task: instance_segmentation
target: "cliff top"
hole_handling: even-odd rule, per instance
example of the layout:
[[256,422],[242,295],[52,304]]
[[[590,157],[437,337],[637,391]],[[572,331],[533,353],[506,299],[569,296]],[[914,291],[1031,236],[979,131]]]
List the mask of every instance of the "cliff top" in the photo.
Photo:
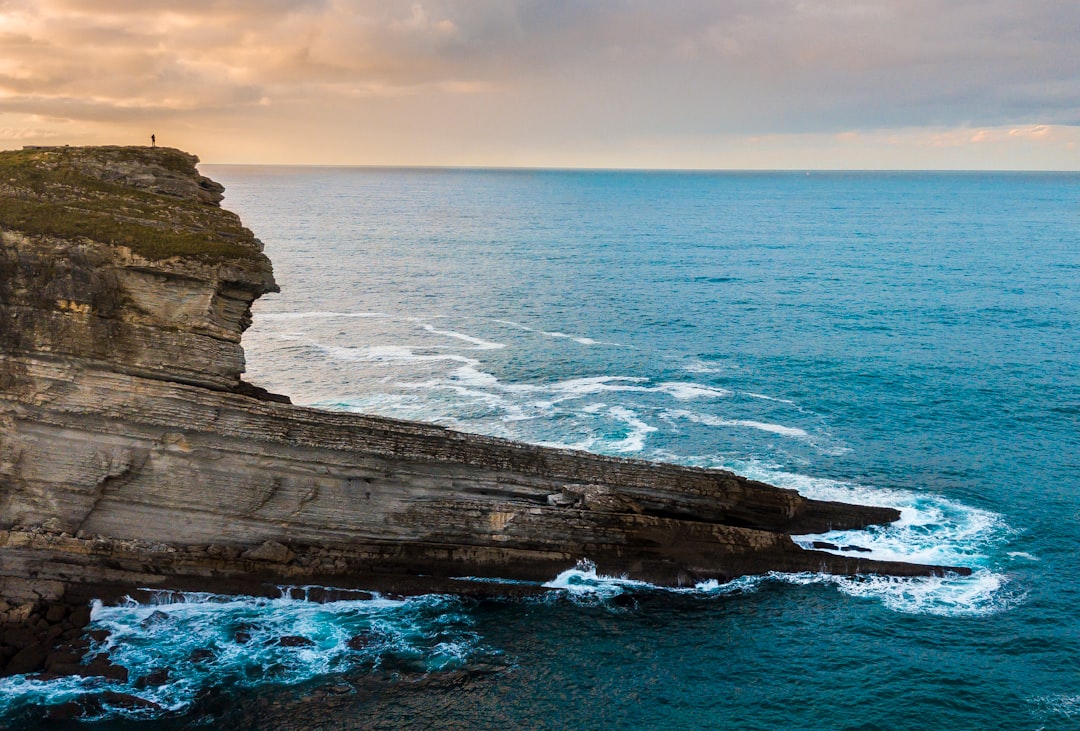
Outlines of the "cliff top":
[[197,172],[198,157],[173,148],[101,146],[95,147],[34,147],[0,152],[0,228],[36,235],[72,239],[81,238],[124,247],[147,259],[193,258],[206,261],[261,259],[262,245],[235,215],[218,207],[224,187]]

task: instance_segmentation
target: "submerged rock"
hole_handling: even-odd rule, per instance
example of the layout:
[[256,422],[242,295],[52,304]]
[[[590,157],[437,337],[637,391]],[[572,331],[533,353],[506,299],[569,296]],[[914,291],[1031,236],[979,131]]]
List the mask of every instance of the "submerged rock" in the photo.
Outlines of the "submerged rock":
[[[675,586],[775,570],[920,575],[947,571],[940,567],[876,561],[799,548],[789,535],[855,529],[898,519],[894,509],[817,501],[727,472],[613,458],[465,434],[428,424],[302,408],[241,380],[244,364],[240,341],[256,298],[277,288],[261,244],[235,215],[217,206],[222,188],[198,174],[195,157],[169,148],[62,147],[0,153],[0,597],[6,621],[25,623],[41,602],[59,600],[79,586],[81,596],[134,587],[235,588],[250,582],[311,583],[425,591],[460,575],[544,581],[588,557],[604,572]],[[67,622],[80,627],[90,619],[84,604]]]

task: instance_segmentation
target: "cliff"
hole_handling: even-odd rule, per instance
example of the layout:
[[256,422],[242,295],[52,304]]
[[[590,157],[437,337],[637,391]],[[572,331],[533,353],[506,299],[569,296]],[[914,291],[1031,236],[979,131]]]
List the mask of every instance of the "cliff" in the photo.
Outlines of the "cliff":
[[395,584],[422,589],[459,575],[545,580],[587,557],[602,571],[672,585],[778,570],[919,575],[945,571],[940,567],[873,561],[798,547],[789,535],[865,527],[898,519],[893,509],[821,502],[726,472],[603,457],[460,433],[430,425],[302,408],[244,383],[241,335],[251,322],[250,304],[276,286],[261,244],[234,214],[218,207],[223,187],[199,175],[194,156],[164,148],[61,148],[0,152],[0,610],[9,621],[29,617],[40,604],[105,586],[203,586],[225,581],[317,582],[328,585]]

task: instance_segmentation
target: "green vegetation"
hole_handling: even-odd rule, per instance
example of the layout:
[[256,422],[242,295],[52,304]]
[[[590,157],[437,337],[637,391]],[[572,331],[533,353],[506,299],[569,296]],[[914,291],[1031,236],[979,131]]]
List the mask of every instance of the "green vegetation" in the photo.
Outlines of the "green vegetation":
[[29,234],[74,239],[81,237],[108,244],[125,246],[145,258],[157,260],[179,256],[207,261],[261,258],[252,236],[235,215],[214,206],[133,187],[124,177],[134,171],[143,175],[157,173],[174,181],[197,176],[192,157],[180,152],[161,148],[69,148],[63,147],[0,152],[0,227]]
[[108,244],[126,246],[146,258],[155,260],[179,256],[210,260],[254,258],[254,249],[195,232],[152,227],[106,214],[54,203],[45,203],[5,197],[0,199],[0,227],[16,230],[33,235],[47,235],[70,239],[81,237]]

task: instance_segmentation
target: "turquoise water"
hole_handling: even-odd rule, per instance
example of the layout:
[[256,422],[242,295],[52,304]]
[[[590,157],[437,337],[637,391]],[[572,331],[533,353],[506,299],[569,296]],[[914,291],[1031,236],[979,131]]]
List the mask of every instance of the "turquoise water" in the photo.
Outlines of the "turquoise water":
[[[586,563],[551,580],[560,590],[542,599],[381,598],[317,605],[299,598],[161,597],[156,604],[96,608],[95,620],[114,631],[106,650],[136,678],[154,668],[171,668],[169,683],[136,692],[166,711],[102,708],[100,724],[107,727],[384,728],[1071,729],[1080,721],[1080,174],[722,173],[400,170],[207,166],[206,172],[226,185],[226,202],[265,243],[283,291],[260,302],[246,341],[249,380],[309,405],[433,421],[469,431],[628,456],[726,468],[812,495],[900,507],[900,523],[866,534],[826,538],[871,547],[875,556],[971,566],[970,579],[844,580],[812,575],[762,577],[674,592],[596,574]],[[99,692],[92,682],[0,682],[0,705],[11,719],[37,717],[40,706]],[[302,637],[311,644],[282,646],[281,636]],[[193,663],[191,652],[209,648],[211,656]]]

